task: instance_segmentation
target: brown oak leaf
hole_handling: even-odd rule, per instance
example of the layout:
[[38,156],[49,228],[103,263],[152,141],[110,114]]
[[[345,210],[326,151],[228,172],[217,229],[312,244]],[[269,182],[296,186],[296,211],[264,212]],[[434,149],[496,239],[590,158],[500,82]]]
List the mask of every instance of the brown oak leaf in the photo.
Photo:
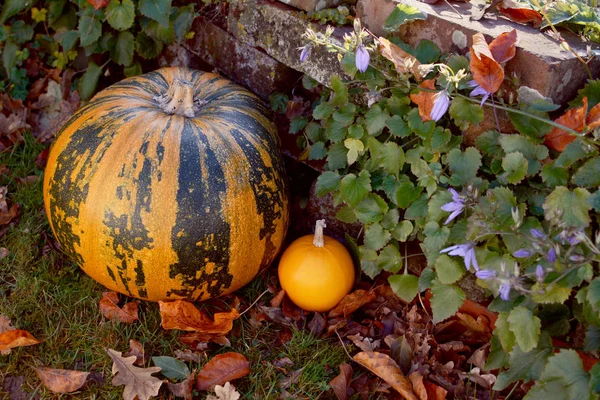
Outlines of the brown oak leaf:
[[119,300],[117,292],[103,292],[99,304],[100,310],[104,317],[110,320],[114,319],[124,323],[131,323],[139,319],[138,316],[138,301],[132,301],[125,304],[122,308],[118,306]]
[[232,380],[246,376],[250,373],[249,362],[246,357],[241,354],[233,352],[221,354],[214,357],[206,363],[198,373],[196,383],[196,390],[207,390],[211,389],[216,385],[222,385]]
[[20,347],[33,345],[41,343],[43,341],[38,340],[30,333],[24,330],[15,329],[6,331],[0,335],[0,352],[2,351],[9,350],[16,347]]
[[[583,97],[581,106],[567,110],[561,117],[557,118],[554,122],[572,129],[578,132],[582,132],[585,126],[586,116],[588,105],[587,97]],[[561,152],[565,149],[567,145],[576,139],[576,136],[566,131],[556,127],[554,127],[544,138],[546,146],[554,150]]]
[[412,384],[402,373],[398,365],[392,358],[385,354],[376,352],[360,352],[353,357],[353,360],[369,370],[383,380],[399,393],[407,400],[418,400],[412,389]]
[[148,400],[150,397],[158,395],[158,393],[163,381],[151,375],[161,371],[160,367],[139,368],[133,365],[136,360],[136,356],[123,357],[121,352],[118,352],[112,349],[105,349],[113,361],[112,371],[113,375],[112,383],[114,386],[125,385],[123,396],[125,400],[134,400],[137,396],[139,400]]
[[200,332],[208,334],[212,334],[223,335],[229,332],[233,326],[233,321],[239,317],[238,311],[234,308],[228,312],[215,313],[212,320],[205,314],[194,306],[194,304],[183,300],[175,300],[177,301],[167,302],[159,301],[159,305],[163,329],[174,329]]
[[336,307],[331,310],[328,315],[331,318],[343,316],[345,318],[346,318],[364,305],[373,301],[377,296],[373,291],[369,291],[361,289],[359,289],[345,296]]
[[216,394],[216,396],[211,395],[207,396],[206,400],[238,400],[240,397],[240,393],[237,392],[234,386],[227,382],[224,386],[216,385],[214,390]]
[[55,369],[42,367],[34,369],[39,378],[45,386],[50,390],[57,393],[70,393],[76,391],[84,385],[89,374],[89,372],[61,369]]
[[343,363],[339,365],[340,374],[338,375],[329,382],[329,385],[333,390],[338,400],[347,400],[349,397],[348,392],[352,378],[353,372],[352,368],[348,363]]

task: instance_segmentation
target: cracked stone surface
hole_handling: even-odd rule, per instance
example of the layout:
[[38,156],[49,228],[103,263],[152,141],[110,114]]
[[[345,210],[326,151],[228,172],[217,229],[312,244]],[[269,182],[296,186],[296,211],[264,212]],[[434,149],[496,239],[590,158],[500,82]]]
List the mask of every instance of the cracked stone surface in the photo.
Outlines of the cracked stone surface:
[[321,10],[325,8],[329,8],[337,6],[340,2],[340,0],[279,0],[280,2],[299,9],[309,12],[313,12]]

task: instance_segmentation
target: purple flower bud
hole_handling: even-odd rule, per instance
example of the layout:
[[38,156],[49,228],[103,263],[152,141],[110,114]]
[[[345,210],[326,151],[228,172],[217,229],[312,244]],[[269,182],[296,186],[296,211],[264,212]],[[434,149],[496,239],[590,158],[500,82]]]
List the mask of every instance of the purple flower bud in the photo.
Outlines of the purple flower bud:
[[367,69],[369,65],[370,60],[370,56],[368,52],[362,44],[357,47],[355,55],[355,63],[358,70],[362,73],[364,73]]
[[530,231],[532,236],[539,239],[543,239],[545,238],[545,234],[539,230],[534,228],[530,229]]
[[542,281],[544,277],[545,271],[541,264],[540,266],[539,263],[536,267],[536,271],[535,271],[537,279],[540,281]]
[[430,113],[430,118],[435,121],[439,121],[447,111],[449,107],[450,103],[450,99],[447,90],[439,91],[435,96],[434,104]]
[[547,255],[548,260],[552,263],[554,263],[556,260],[556,251],[554,247],[551,247],[548,252]]
[[570,256],[569,255],[569,259],[574,262],[583,262],[585,259],[584,255],[574,254]]
[[496,271],[492,270],[481,270],[479,271],[478,271],[474,274],[478,277],[477,278],[484,280],[489,280],[495,278],[497,274]]
[[519,258],[526,258],[530,257],[531,253],[527,250],[523,249],[521,249],[512,254],[514,257]]
[[306,61],[310,53],[311,47],[309,44],[306,45],[300,48],[301,49],[300,60],[302,62]]
[[508,301],[510,297],[510,292],[511,288],[509,283],[507,282],[504,283],[503,282],[499,289],[499,293],[502,300]]

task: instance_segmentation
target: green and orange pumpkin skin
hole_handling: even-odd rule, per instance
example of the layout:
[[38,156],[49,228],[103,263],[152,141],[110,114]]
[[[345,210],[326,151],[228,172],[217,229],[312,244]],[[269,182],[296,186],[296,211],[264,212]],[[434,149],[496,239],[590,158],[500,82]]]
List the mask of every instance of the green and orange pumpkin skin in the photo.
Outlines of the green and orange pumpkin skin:
[[[288,224],[288,195],[276,129],[263,103],[249,91],[218,75],[182,68],[173,67],[126,79],[103,90],[73,115],[60,132],[50,151],[44,179],[44,203],[52,230],[64,251],[93,279],[112,290],[134,297],[153,301],[179,299],[198,301],[230,293],[250,282],[262,268],[270,264],[280,250]],[[178,82],[188,83],[188,101],[193,97],[195,104],[193,115],[167,109],[157,100],[177,87]],[[182,104],[185,96],[177,96]]]

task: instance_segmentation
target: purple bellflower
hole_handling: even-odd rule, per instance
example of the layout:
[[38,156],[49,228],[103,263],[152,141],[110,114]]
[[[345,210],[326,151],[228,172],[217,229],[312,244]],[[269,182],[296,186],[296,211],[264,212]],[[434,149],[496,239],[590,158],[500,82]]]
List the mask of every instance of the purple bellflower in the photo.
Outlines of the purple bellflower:
[[440,251],[442,253],[447,253],[451,256],[460,256],[464,258],[465,267],[468,272],[472,264],[475,271],[479,271],[480,268],[476,259],[475,247],[475,243],[469,241],[468,243],[451,246]]
[[536,267],[536,271],[535,271],[538,281],[542,281],[544,279],[545,271],[543,267],[543,266],[538,264]]
[[469,96],[472,97],[483,96],[482,100],[480,104],[481,108],[485,102],[489,97],[491,94],[484,89],[473,80],[468,83],[469,86],[474,88],[471,92]]
[[499,293],[502,300],[508,301],[510,297],[510,292],[511,288],[509,283],[507,282],[503,282],[505,283],[502,283],[499,289]]
[[544,233],[537,229],[533,228],[531,228],[530,231],[531,235],[536,238],[539,239],[545,239],[546,237]]
[[308,44],[298,49],[301,50],[300,59],[301,62],[305,62],[308,57],[310,53],[311,49],[311,48],[310,44]]
[[362,73],[364,73],[367,69],[369,65],[370,60],[370,56],[366,48],[361,44],[356,48],[355,59],[355,63],[358,70]]
[[530,251],[524,249],[520,249],[513,253],[513,256],[517,258],[527,258],[531,256],[531,255]]
[[547,255],[548,260],[553,263],[556,261],[556,251],[554,247],[551,247],[548,252]]
[[432,109],[430,113],[430,118],[435,121],[439,121],[447,111],[449,107],[450,103],[450,98],[448,94],[447,90],[439,91],[435,96],[434,103]]
[[497,275],[496,271],[492,270],[479,270],[481,271],[477,271],[475,274],[479,279],[486,280],[494,279]]
[[450,202],[445,204],[440,208],[444,211],[451,213],[447,219],[444,223],[445,226],[454,219],[460,214],[461,214],[465,207],[464,202],[464,198],[455,190],[449,187],[449,190],[452,194],[452,202]]

